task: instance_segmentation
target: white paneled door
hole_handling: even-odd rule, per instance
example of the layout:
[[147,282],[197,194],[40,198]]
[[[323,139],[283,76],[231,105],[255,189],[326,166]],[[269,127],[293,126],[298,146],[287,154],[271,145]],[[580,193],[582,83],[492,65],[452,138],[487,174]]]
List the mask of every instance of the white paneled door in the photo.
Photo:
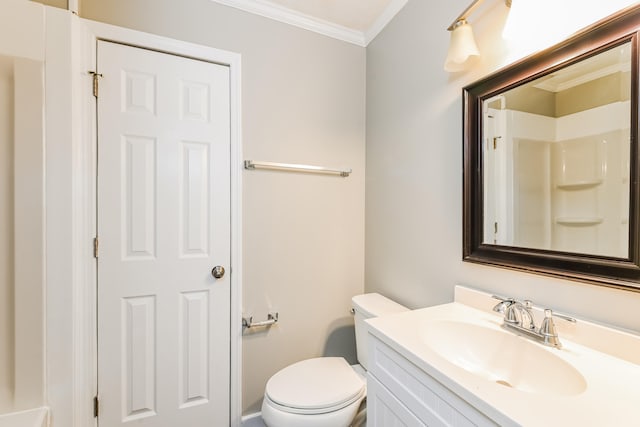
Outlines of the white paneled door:
[[[100,41],[98,45],[98,71],[102,76],[99,81],[98,111],[98,358],[99,426],[207,427],[229,425],[230,345],[230,146],[229,69],[224,66],[149,50]],[[217,265],[227,269],[226,275],[218,268],[216,279],[211,271]]]

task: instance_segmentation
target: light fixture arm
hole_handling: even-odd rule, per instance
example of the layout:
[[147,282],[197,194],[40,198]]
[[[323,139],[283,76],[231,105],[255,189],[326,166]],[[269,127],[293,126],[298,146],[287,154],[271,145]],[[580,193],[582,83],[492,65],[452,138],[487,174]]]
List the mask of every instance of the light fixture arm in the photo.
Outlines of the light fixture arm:
[[[466,18],[472,14],[476,9],[478,7],[485,1],[483,0],[474,0],[453,22],[447,29],[448,31],[452,31],[458,26],[462,23],[466,22]],[[505,0],[506,7],[511,7],[511,0]]]

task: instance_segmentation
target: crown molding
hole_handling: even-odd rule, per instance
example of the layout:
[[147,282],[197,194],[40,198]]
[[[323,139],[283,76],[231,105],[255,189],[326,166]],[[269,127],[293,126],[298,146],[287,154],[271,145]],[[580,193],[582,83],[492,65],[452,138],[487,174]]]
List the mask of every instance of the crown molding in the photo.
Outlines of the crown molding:
[[211,0],[211,1],[258,15],[291,25],[321,34],[363,47],[366,47],[364,34],[361,32],[290,9],[264,0]]
[[375,38],[393,18],[406,4],[408,0],[392,0],[388,6],[370,28],[363,32],[359,31],[308,15],[265,0],[211,0],[211,1],[291,25],[363,47],[367,46],[369,42]]
[[364,33],[365,46],[369,44],[389,23],[403,7],[407,4],[408,0],[392,0],[389,4],[378,18],[372,25],[369,29],[367,29]]
[[613,64],[609,66],[590,72],[584,74],[566,81],[558,81],[553,77],[538,84],[535,84],[534,87],[556,93],[561,92],[588,82],[594,80],[619,72],[629,72],[631,69],[631,63],[626,61],[625,63]]

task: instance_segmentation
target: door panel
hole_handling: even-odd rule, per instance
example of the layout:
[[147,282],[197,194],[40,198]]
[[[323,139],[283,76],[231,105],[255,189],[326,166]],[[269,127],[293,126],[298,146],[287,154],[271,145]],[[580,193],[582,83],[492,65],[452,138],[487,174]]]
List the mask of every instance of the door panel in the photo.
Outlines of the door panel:
[[230,275],[215,280],[210,272],[213,266],[230,266],[230,155],[229,72],[228,67],[124,45],[101,41],[98,45],[98,72],[102,74],[98,104],[98,233],[100,246],[98,260],[98,384],[100,403],[99,425],[108,427],[132,424],[159,427],[229,425]]

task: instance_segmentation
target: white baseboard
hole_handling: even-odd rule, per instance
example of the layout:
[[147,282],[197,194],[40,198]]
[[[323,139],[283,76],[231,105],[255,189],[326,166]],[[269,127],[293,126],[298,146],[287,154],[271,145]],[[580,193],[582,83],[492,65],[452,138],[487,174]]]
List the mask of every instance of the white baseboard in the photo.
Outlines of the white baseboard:
[[266,427],[266,426],[263,421],[261,416],[261,412],[257,412],[252,414],[248,415],[242,417],[242,427]]
[[[257,412],[252,414],[241,417],[241,423],[242,427],[266,427],[263,421],[261,416],[261,412]],[[362,405],[352,424],[352,427],[366,427],[366,399]]]

